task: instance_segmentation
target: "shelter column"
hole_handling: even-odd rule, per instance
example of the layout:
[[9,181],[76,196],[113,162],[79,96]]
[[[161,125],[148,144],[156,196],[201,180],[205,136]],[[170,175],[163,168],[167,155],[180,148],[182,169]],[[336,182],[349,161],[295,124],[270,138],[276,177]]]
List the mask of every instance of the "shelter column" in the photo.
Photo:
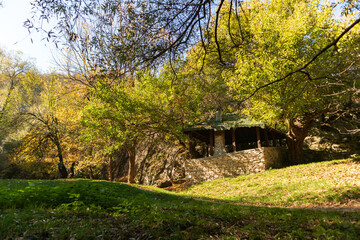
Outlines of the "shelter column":
[[232,128],[231,127],[232,139],[233,152],[236,152],[236,139],[235,130],[236,129]]
[[257,147],[260,148],[261,148],[261,144],[260,133],[260,128],[258,127],[256,127],[256,131],[257,141]]
[[214,133],[215,143],[214,156],[217,156],[222,155],[226,153],[225,148],[225,131],[221,130],[223,131],[215,131]]
[[210,129],[210,156],[213,156],[214,154],[214,130],[212,129]]

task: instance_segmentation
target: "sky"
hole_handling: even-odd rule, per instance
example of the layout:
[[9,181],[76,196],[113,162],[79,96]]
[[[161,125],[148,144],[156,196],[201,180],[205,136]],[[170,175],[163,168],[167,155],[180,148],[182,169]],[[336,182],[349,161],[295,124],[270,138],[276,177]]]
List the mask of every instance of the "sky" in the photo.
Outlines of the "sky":
[[[4,49],[7,51],[20,51],[23,53],[24,59],[33,59],[36,61],[33,61],[39,70],[45,72],[56,69],[52,55],[56,53],[56,51],[52,44],[42,40],[42,35],[36,32],[30,35],[27,29],[22,25],[26,19],[31,17],[31,9],[30,0],[2,0],[3,5],[0,9],[0,48]],[[33,44],[31,41],[32,38]]]

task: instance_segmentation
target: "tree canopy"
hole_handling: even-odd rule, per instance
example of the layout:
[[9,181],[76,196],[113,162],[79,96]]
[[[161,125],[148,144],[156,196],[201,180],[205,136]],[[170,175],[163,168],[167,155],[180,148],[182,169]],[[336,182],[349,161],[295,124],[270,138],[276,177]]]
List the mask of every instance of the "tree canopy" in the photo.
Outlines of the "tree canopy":
[[27,62],[13,56],[1,54],[1,126],[4,130],[15,122],[22,122],[24,131],[20,139],[21,145],[15,152],[15,160],[49,162],[58,164],[62,177],[68,177],[68,170],[65,166],[76,164],[85,168],[104,163],[110,165],[121,151],[126,151],[129,162],[129,182],[135,182],[135,160],[139,143],[147,141],[153,136],[178,142],[184,147],[187,140],[182,133],[183,127],[213,115],[218,108],[251,116],[287,133],[287,141],[293,163],[301,163],[302,145],[316,118],[331,111],[341,109],[359,90],[359,18],[357,1],[339,1],[334,3],[316,0],[218,1],[198,0],[176,1],[126,1],[92,0],[63,1],[33,0],[34,17],[25,22],[26,28],[44,31],[49,41],[53,41],[64,53],[63,74],[40,74]]

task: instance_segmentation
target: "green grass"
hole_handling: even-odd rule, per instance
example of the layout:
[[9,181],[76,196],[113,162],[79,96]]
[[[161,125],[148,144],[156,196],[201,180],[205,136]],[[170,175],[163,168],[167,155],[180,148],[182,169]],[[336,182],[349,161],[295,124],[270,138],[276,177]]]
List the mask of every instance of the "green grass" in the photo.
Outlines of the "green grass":
[[353,201],[360,201],[360,161],[353,159],[341,160],[294,166],[282,169],[271,170],[260,174],[254,174],[206,182],[192,187],[182,193],[183,195],[206,199],[236,203],[263,206],[300,207],[323,207],[344,205],[349,204]]
[[[71,181],[38,181],[16,180],[0,180],[0,235],[2,239],[158,239],[341,239],[356,239],[360,234],[360,214],[356,211],[349,212],[279,208],[274,207],[270,208],[257,206],[244,206],[196,200],[183,193],[175,194],[153,188],[141,189],[137,186],[131,186],[127,184],[85,180],[80,179]],[[212,196],[205,194],[205,190],[211,192],[223,185],[223,192],[228,192],[232,194],[232,201],[239,202],[239,193],[246,188],[250,189],[246,193],[248,201],[240,200],[247,204],[254,204],[266,202],[275,202],[276,196],[282,193],[283,189],[282,181],[292,182],[293,177],[298,178],[302,167],[306,168],[317,169],[317,164],[279,170],[273,170],[268,173],[205,183],[191,188],[188,192],[204,191],[203,195],[197,192],[196,196],[218,200],[226,200],[217,193]],[[268,184],[276,193],[271,193],[273,197],[266,197],[261,191],[264,184],[264,178],[284,173],[278,180],[273,180],[274,185]],[[324,163],[324,166],[342,166],[342,162]],[[231,187],[236,181],[238,186]],[[299,204],[303,200],[298,199]]]

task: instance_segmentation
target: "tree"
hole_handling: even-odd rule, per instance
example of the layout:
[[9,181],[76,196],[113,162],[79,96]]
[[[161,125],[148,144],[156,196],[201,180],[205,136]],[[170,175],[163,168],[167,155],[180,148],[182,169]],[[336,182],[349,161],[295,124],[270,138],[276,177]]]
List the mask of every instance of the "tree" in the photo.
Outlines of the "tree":
[[[18,140],[17,136],[22,128],[23,120],[19,113],[24,110],[22,105],[18,101],[21,94],[21,90],[23,87],[24,80],[29,72],[33,71],[34,68],[31,62],[23,60],[20,52],[6,52],[0,49],[0,146],[2,158],[5,162],[8,160],[9,150],[15,146],[16,146]],[[8,145],[5,149],[4,144]]]
[[[26,25],[30,30],[34,28],[43,29],[48,34],[48,38],[55,39],[58,44],[62,41],[58,37],[64,37],[68,43],[76,41],[82,42],[90,47],[100,47],[101,44],[111,45],[109,51],[103,48],[101,54],[109,53],[122,56],[126,59],[122,52],[127,52],[133,50],[131,56],[132,60],[136,59],[138,63],[145,61],[154,61],[168,52],[173,53],[178,49],[182,49],[182,45],[188,45],[196,35],[195,30],[199,27],[198,24],[202,24],[206,25],[207,21],[211,16],[210,12],[215,3],[211,0],[163,1],[156,1],[152,2],[146,1],[59,1],[55,2],[49,1],[37,0],[32,3],[35,11],[43,19],[49,19],[54,17],[58,19],[57,27],[50,30],[36,24],[37,15],[26,21]],[[139,52],[130,45],[136,43],[134,40],[141,41],[143,46]],[[116,65],[117,64],[106,59],[98,59],[100,64],[104,61],[108,63]],[[84,32],[83,27],[83,23],[90,27],[90,31]],[[108,43],[100,39],[105,36]],[[103,34],[97,35],[103,29]],[[113,40],[106,35],[110,34]]]
[[[17,106],[14,106],[15,102],[15,97],[19,88],[21,86],[21,82],[27,72],[34,68],[32,64],[28,61],[21,60],[21,53],[7,53],[0,49],[0,86],[1,90],[0,101],[0,123],[4,125],[6,120],[5,118],[10,115],[12,111]],[[3,128],[2,131],[7,132]]]
[[[326,51],[314,58],[320,49],[326,49],[330,42],[342,34],[344,26],[355,19],[357,15],[349,15],[339,20],[335,19],[333,9],[330,5],[316,1],[248,1],[243,3],[243,19],[248,19],[242,26],[242,32],[248,36],[246,41],[238,38],[240,30],[225,34],[230,19],[237,16],[229,16],[227,12],[222,13],[218,28],[219,32],[224,34],[219,36],[218,42],[223,49],[228,49],[228,55],[223,55],[223,62],[217,61],[212,50],[217,48],[214,40],[206,52],[201,48],[195,48],[195,56],[200,53],[204,56],[204,60],[193,61],[194,57],[189,58],[190,65],[205,69],[217,68],[221,71],[219,79],[227,83],[230,92],[239,103],[247,103],[244,112],[271,125],[276,125],[287,131],[287,142],[292,163],[302,163],[302,144],[312,126],[313,120],[320,115],[339,106],[341,102],[346,101],[356,90],[355,86],[358,78],[357,68],[359,63],[358,59],[359,47],[358,27],[354,27],[344,38],[338,40],[333,49]],[[233,42],[239,42],[238,48],[232,48]],[[206,72],[211,75],[213,71]]]
[[[131,79],[128,83],[119,83],[112,85],[108,84],[108,79],[103,82],[99,79],[99,85],[92,92],[82,122],[89,130],[87,137],[89,142],[95,141],[104,147],[104,154],[111,158],[113,154],[123,148],[127,150],[129,158],[129,168],[128,181],[133,184],[135,180],[135,161],[137,144],[141,141],[154,135],[181,140],[183,139],[182,134],[182,129],[185,117],[189,119],[193,118],[201,113],[195,105],[201,105],[200,97],[196,97],[196,93],[180,94],[190,90],[182,85],[178,86],[172,85],[172,78],[166,70],[162,71],[165,76],[161,75],[155,76],[149,73],[138,73],[135,80]],[[187,107],[193,110],[186,112]]]
[[[50,162],[54,161],[51,155],[55,155],[58,160],[57,163],[59,173],[62,178],[68,178],[68,172],[66,166],[65,156],[70,157],[71,148],[76,142],[80,119],[81,103],[77,102],[81,93],[81,88],[80,90],[73,85],[67,83],[58,75],[54,74],[46,75],[32,74],[27,76],[27,80],[23,88],[23,93],[22,104],[27,108],[21,114],[26,121],[28,128],[28,132],[22,139],[22,145],[18,151],[16,157],[21,158],[27,158],[29,162],[35,160],[40,160],[44,158],[50,158]],[[37,95],[34,86],[38,87],[39,91]]]
[[[85,3],[84,2],[59,2],[57,10],[51,8],[56,6],[49,2],[43,3],[51,9],[44,10],[51,16],[59,14],[63,17],[59,24],[59,34],[65,34],[66,39],[65,44],[70,54],[65,65],[69,73],[69,77],[78,81],[89,87],[88,104],[83,122],[90,130],[85,145],[92,146],[94,142],[103,145],[105,149],[95,156],[111,161],[114,154],[122,148],[126,148],[129,156],[129,181],[133,183],[135,175],[135,153],[137,142],[152,134],[172,135],[181,138],[179,133],[182,125],[180,121],[184,118],[179,117],[176,109],[180,109],[180,105],[173,100],[181,100],[182,96],[173,96],[188,89],[172,87],[172,81],[157,78],[155,70],[147,67],[157,61],[161,61],[161,56],[153,57],[168,47],[170,34],[158,24],[174,16],[164,15],[162,20],[154,18],[160,13],[166,11],[151,3],[146,3],[138,5],[127,2],[103,1],[105,2],[92,1]],[[168,3],[173,6],[174,10],[180,7],[193,8],[187,3]],[[81,11],[82,18],[73,19]],[[188,103],[192,104],[200,98],[195,98]],[[196,111],[186,115],[196,115],[200,111]],[[172,71],[176,63],[171,63]],[[140,69],[144,69],[145,75],[141,73]],[[160,100],[153,99],[155,94]],[[42,1],[35,1],[35,5]],[[75,8],[79,11],[72,12]],[[175,18],[181,20],[180,16]],[[52,33],[48,32],[51,38]]]

